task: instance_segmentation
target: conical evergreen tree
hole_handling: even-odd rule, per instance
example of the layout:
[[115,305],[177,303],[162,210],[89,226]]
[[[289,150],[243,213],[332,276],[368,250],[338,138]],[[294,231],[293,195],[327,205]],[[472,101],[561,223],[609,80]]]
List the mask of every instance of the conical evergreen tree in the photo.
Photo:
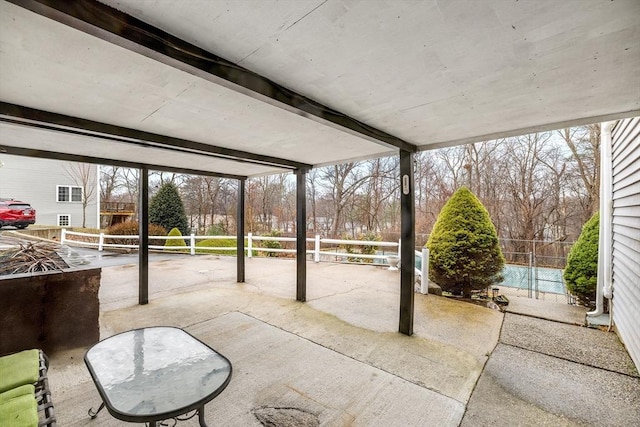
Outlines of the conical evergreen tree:
[[149,223],[160,225],[168,230],[176,228],[184,235],[188,235],[188,223],[183,204],[177,189],[172,183],[164,183],[158,191],[151,199],[149,205]]
[[[167,247],[186,247],[187,245],[184,239],[167,239],[165,242],[164,246]],[[166,235],[173,237],[182,236],[182,234],[177,227],[170,230],[170,232]]]
[[595,213],[584,225],[581,233],[578,239],[571,249],[567,261],[567,265],[564,272],[564,277],[567,288],[571,293],[576,296],[581,304],[588,307],[595,307],[595,301],[597,281],[598,257],[599,229],[599,213]]
[[472,290],[480,290],[503,280],[502,272],[504,265],[504,258],[498,242],[497,233],[486,209],[471,191],[465,187],[460,187],[445,204],[439,215],[426,245],[429,249],[429,277],[445,291],[470,297]]

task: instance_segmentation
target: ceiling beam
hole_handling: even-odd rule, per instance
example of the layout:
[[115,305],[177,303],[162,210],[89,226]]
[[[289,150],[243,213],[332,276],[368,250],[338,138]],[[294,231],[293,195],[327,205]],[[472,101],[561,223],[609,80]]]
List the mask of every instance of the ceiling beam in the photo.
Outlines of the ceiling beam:
[[89,120],[35,109],[5,102],[0,102],[0,121],[47,129],[118,141],[131,144],[197,154],[238,162],[269,166],[275,166],[292,170],[308,170],[313,167],[308,164],[227,148],[166,136]]
[[66,161],[86,163],[101,165],[116,166],[139,169],[145,167],[151,170],[202,176],[211,176],[221,178],[240,180],[244,180],[248,177],[243,176],[180,168],[176,168],[158,165],[117,160],[88,156],[55,152],[51,151],[10,146],[4,145],[0,145],[0,154],[5,154],[39,158],[62,161]]
[[298,115],[373,142],[386,146],[416,153],[417,147],[397,137],[370,126],[288,89],[260,75],[209,52],[129,15],[93,0],[9,0],[10,2],[66,25],[188,73]]

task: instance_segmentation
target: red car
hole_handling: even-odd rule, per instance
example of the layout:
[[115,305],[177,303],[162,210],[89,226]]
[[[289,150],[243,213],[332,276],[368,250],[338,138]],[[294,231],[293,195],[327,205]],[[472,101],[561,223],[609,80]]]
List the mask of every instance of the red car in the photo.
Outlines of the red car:
[[11,199],[0,199],[0,228],[4,226],[14,226],[20,229],[24,229],[30,224],[34,224],[36,221],[36,211],[27,203]]

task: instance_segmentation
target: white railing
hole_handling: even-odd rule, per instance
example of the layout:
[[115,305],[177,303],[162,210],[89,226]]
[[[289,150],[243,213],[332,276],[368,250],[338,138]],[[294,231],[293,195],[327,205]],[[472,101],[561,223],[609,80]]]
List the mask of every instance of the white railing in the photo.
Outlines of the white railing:
[[[333,260],[343,262],[354,262],[351,260],[378,260],[385,265],[389,256],[400,256],[400,242],[391,242],[335,239],[322,238],[319,234],[314,237],[306,239],[307,243],[313,243],[314,248],[306,250],[307,255],[311,255],[314,262]],[[116,239],[139,240],[139,235],[111,235],[103,233],[95,234],[76,232],[62,229],[60,243],[64,244],[95,248],[100,251],[107,249],[137,249],[139,244],[108,243]],[[197,246],[197,240],[235,240],[237,236],[197,236],[193,234],[186,236],[149,236],[149,240],[185,240],[186,246],[149,245],[149,249],[171,251],[187,251],[194,256],[198,250],[214,251],[226,251],[233,252],[237,251],[237,246]],[[248,233],[245,238],[247,242],[245,249],[248,258],[252,258],[256,252],[296,254],[296,249],[273,248],[255,245],[254,243],[263,241],[284,242],[296,242],[296,238],[286,237],[258,236]],[[421,269],[415,268],[416,277],[421,283],[421,293],[427,293],[427,281],[420,279],[428,276],[428,250],[424,247],[421,252],[415,251],[416,258],[421,259]],[[350,253],[342,250],[341,246],[374,246],[378,248],[388,248],[392,249],[389,253],[373,254]],[[73,236],[88,238],[93,241],[73,240]],[[333,250],[327,250],[329,245]]]
[[[391,248],[399,248],[399,242],[387,242],[352,240],[325,239],[316,234],[315,238],[306,238],[307,243],[314,243],[314,249],[306,250],[307,254],[313,255],[314,261],[320,262],[322,256],[340,258],[369,259],[385,261],[389,255],[398,253],[397,249],[391,253],[383,254],[363,254],[355,252],[351,253],[339,250],[341,245],[386,247]],[[139,240],[139,235],[111,235],[103,233],[95,234],[76,232],[62,229],[61,238],[61,244],[76,245],[95,248],[99,251],[107,249],[137,249],[139,244],[108,243],[116,239]],[[198,240],[235,240],[237,236],[197,236],[193,234],[186,236],[149,236],[149,240],[185,240],[186,246],[149,245],[149,249],[189,251],[194,256],[197,250],[213,250],[236,251],[238,246],[200,246],[196,244]],[[296,242],[296,238],[288,237],[256,236],[249,232],[245,237],[247,242],[245,249],[250,259],[256,252],[296,254],[296,249],[274,248],[255,245],[255,242],[265,241],[282,242]],[[85,237],[93,241],[74,240],[73,236]],[[326,245],[331,245],[334,250],[327,250]],[[325,249],[321,248],[324,243]]]

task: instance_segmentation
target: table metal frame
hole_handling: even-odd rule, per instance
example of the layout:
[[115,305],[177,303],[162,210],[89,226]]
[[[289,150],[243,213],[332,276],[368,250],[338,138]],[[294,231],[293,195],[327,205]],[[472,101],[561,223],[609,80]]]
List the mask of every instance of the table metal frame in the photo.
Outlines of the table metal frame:
[[[175,423],[193,418],[197,413],[200,426],[207,427],[204,415],[204,405],[215,398],[226,388],[230,381],[232,374],[232,364],[227,358],[208,345],[184,330],[180,328],[161,326],[163,327],[156,327],[140,328],[120,333],[100,341],[85,352],[84,360],[102,400],[98,410],[89,409],[88,413],[91,419],[96,418],[99,412],[106,407],[108,411],[113,417],[123,421],[143,423],[148,423],[150,427],[156,427],[157,423],[166,420],[174,420]],[[155,328],[170,328],[178,330],[206,347],[214,353],[220,356],[229,366],[229,373],[226,379],[216,390],[191,404],[151,416],[149,415],[134,415],[121,412],[112,406],[107,394],[102,385],[95,371],[93,366],[87,356],[90,350],[97,345],[120,335]],[[194,411],[193,415],[186,415]]]

